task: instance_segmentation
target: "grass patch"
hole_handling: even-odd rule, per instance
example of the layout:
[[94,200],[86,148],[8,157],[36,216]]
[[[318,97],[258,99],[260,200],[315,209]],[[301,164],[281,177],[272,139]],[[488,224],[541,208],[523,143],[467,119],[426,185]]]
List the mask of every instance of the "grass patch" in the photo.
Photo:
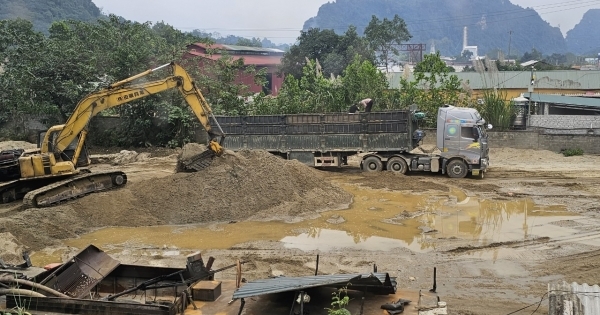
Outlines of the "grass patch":
[[580,156],[584,154],[583,150],[579,148],[575,148],[571,149],[565,149],[561,150],[561,152],[565,157],[574,156]]

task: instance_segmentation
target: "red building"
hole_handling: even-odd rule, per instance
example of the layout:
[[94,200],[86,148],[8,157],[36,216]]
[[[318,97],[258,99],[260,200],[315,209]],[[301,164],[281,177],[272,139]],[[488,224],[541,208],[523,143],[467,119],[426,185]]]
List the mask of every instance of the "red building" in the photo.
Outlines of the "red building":
[[[233,57],[235,60],[243,58],[245,65],[253,65],[258,70],[263,68],[267,68],[267,83],[264,88],[255,84],[253,77],[240,71],[235,83],[240,83],[248,86],[250,91],[257,93],[264,91],[266,94],[277,95],[282,85],[284,77],[277,77],[278,67],[281,63],[284,51],[278,49],[242,46],[219,44],[208,45],[203,43],[196,43],[188,46],[188,51],[191,56],[199,56],[213,61],[221,58],[224,53]],[[212,54],[208,54],[207,50],[211,50]]]

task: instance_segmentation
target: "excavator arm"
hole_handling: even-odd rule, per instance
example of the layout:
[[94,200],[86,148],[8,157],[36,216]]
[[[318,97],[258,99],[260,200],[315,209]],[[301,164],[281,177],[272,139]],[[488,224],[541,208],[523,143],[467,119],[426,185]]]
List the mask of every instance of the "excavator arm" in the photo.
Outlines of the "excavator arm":
[[[63,125],[54,126],[47,131],[41,146],[41,153],[56,153],[62,161],[70,160],[75,166],[84,144],[90,120],[99,113],[104,110],[118,106],[155,94],[178,87],[185,100],[209,135],[211,141],[209,147],[212,155],[220,156],[224,150],[221,146],[224,136],[223,131],[214,117],[210,106],[187,72],[182,67],[175,63],[170,63],[144,72],[121,81],[112,84],[107,88],[91,94],[79,102],[72,114]],[[162,80],[140,83],[131,83],[169,65],[172,70],[172,75]],[[70,157],[63,152],[77,139],[75,153]],[[220,131],[214,132],[210,123],[210,115]]]

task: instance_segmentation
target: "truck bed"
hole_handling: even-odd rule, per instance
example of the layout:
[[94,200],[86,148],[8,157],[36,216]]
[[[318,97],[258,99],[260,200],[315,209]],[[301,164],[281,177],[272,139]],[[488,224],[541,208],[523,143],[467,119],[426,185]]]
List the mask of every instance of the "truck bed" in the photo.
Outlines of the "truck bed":
[[246,149],[260,149],[275,153],[299,154],[303,152],[310,153],[331,153],[335,152],[356,153],[378,151],[403,151],[412,149],[412,138],[413,126],[410,112],[402,110],[352,114],[344,113],[278,115],[244,116],[217,116],[216,118],[226,135],[224,147],[236,151]]

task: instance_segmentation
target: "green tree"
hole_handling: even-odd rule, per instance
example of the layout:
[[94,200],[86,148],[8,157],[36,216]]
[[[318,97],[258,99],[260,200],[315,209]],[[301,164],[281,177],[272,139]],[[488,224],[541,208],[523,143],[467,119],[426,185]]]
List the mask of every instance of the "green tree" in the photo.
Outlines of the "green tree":
[[533,48],[531,52],[525,52],[523,56],[521,58],[521,62],[525,62],[533,60],[541,61],[543,58],[543,57],[542,53],[534,48]]
[[331,30],[310,29],[306,31],[302,31],[298,39],[298,44],[292,46],[289,51],[284,54],[281,63],[280,72],[286,75],[291,74],[297,79],[301,78],[306,59],[324,61],[329,53],[333,53],[341,37]]
[[522,66],[518,63],[500,62],[498,59],[496,62],[496,68],[500,71],[522,71],[524,70]]
[[376,63],[375,51],[371,49],[368,42],[365,37],[359,36],[355,26],[351,25],[340,39],[339,43],[333,54],[342,57],[342,62],[339,68],[328,67],[325,63],[324,68],[325,74],[330,73],[336,75],[342,74],[345,68],[354,62],[358,58],[362,61],[368,61],[372,64]]
[[254,37],[250,39],[244,38],[239,38],[236,44],[237,45],[241,46],[258,47],[262,47],[262,41],[258,38]]
[[20,19],[15,20],[4,20],[0,21],[0,60],[3,60],[0,73],[0,123],[6,122],[19,116],[25,113],[41,113],[45,112],[47,103],[38,103],[35,92],[31,83],[36,77],[31,71],[30,65],[37,62],[39,55],[39,48],[45,46],[45,38],[42,33],[34,31],[32,22]]
[[392,20],[385,18],[381,21],[374,14],[364,32],[367,40],[373,49],[377,51],[379,55],[378,61],[380,66],[385,66],[387,73],[393,60],[393,56],[399,56],[399,50],[395,47],[412,38],[409,32],[405,21],[396,14]]
[[435,124],[438,107],[448,104],[459,106],[467,105],[469,100],[467,93],[462,87],[462,84],[456,75],[450,73],[447,66],[441,59],[439,53],[435,54],[425,55],[423,61],[417,64],[414,70],[414,81],[409,81],[403,78],[400,82],[401,99],[401,105],[404,107],[414,104],[418,105],[420,110],[426,113],[426,124],[432,128]]
[[556,66],[567,65],[567,56],[564,54],[559,54],[555,53],[549,56],[544,59],[547,63],[552,64]]
[[469,62],[471,59],[473,55],[473,53],[472,52],[468,50],[464,50],[461,55],[457,59],[456,57],[456,61],[463,62]]
[[336,78],[324,77],[320,68],[316,60],[308,60],[303,68],[303,74],[299,80],[290,74],[286,76],[279,94],[276,99],[262,96],[256,99],[253,105],[252,112],[258,114],[286,114],[318,112],[319,113],[345,110],[346,105],[345,98],[345,93],[341,78]]
[[255,99],[250,111],[255,114],[275,114],[341,112],[346,111],[351,104],[368,97],[376,100],[376,106],[383,108],[394,108],[394,99],[397,99],[397,94],[387,93],[388,85],[386,77],[374,64],[367,60],[363,60],[360,56],[356,55],[354,61],[345,68],[341,76],[336,77],[324,76],[316,60],[309,60],[303,68],[303,74],[300,80],[291,75],[286,76],[279,94],[276,98],[269,97],[262,95]]
[[478,72],[485,87],[480,99],[475,106],[483,117],[497,129],[501,130],[510,128],[510,125],[514,116],[513,105],[508,101],[506,92],[502,87],[503,81],[498,75],[498,70],[496,66],[500,62],[487,59],[483,60],[478,60],[474,62],[474,67]]
[[[249,75],[257,74],[258,81],[264,79],[264,71],[256,71],[243,65],[243,60],[223,59],[213,67],[205,70],[213,72],[200,74],[198,68],[198,61],[185,58],[188,44],[205,40],[179,31],[163,23],[156,24],[131,22],[114,16],[93,23],[74,21],[57,21],[51,27],[46,35],[33,31],[32,24],[24,20],[0,21],[0,60],[5,60],[0,78],[0,102],[0,120],[19,114],[43,113],[52,115],[63,121],[69,116],[78,102],[88,94],[111,83],[134,75],[153,67],[173,61],[181,63],[196,80],[217,112],[242,112],[239,96],[245,96],[245,86],[235,83],[235,75],[242,71]],[[176,90],[153,95],[101,113],[117,114],[125,118],[121,134],[112,136],[112,141],[102,141],[110,145],[181,144],[189,140],[197,120]],[[168,75],[167,68],[149,76],[148,80],[160,79]]]
[[[361,61],[361,59],[357,56],[352,64],[351,64],[345,69],[342,81],[345,92],[345,104],[357,103],[362,99],[371,98],[377,101],[379,107],[388,105],[377,100],[388,88],[388,82],[386,76],[370,62],[366,60]],[[345,108],[339,108],[339,110],[345,110]]]
[[296,79],[300,79],[303,73],[303,68],[306,63],[306,59],[319,61],[323,68],[324,75],[340,75],[347,66],[353,62],[355,55],[359,55],[364,60],[375,61],[374,51],[369,46],[365,38],[359,36],[354,26],[350,26],[343,35],[338,35],[332,30],[309,29],[308,31],[302,31],[298,39],[298,44],[294,45],[283,56],[280,72],[286,75],[289,74],[293,75]]

